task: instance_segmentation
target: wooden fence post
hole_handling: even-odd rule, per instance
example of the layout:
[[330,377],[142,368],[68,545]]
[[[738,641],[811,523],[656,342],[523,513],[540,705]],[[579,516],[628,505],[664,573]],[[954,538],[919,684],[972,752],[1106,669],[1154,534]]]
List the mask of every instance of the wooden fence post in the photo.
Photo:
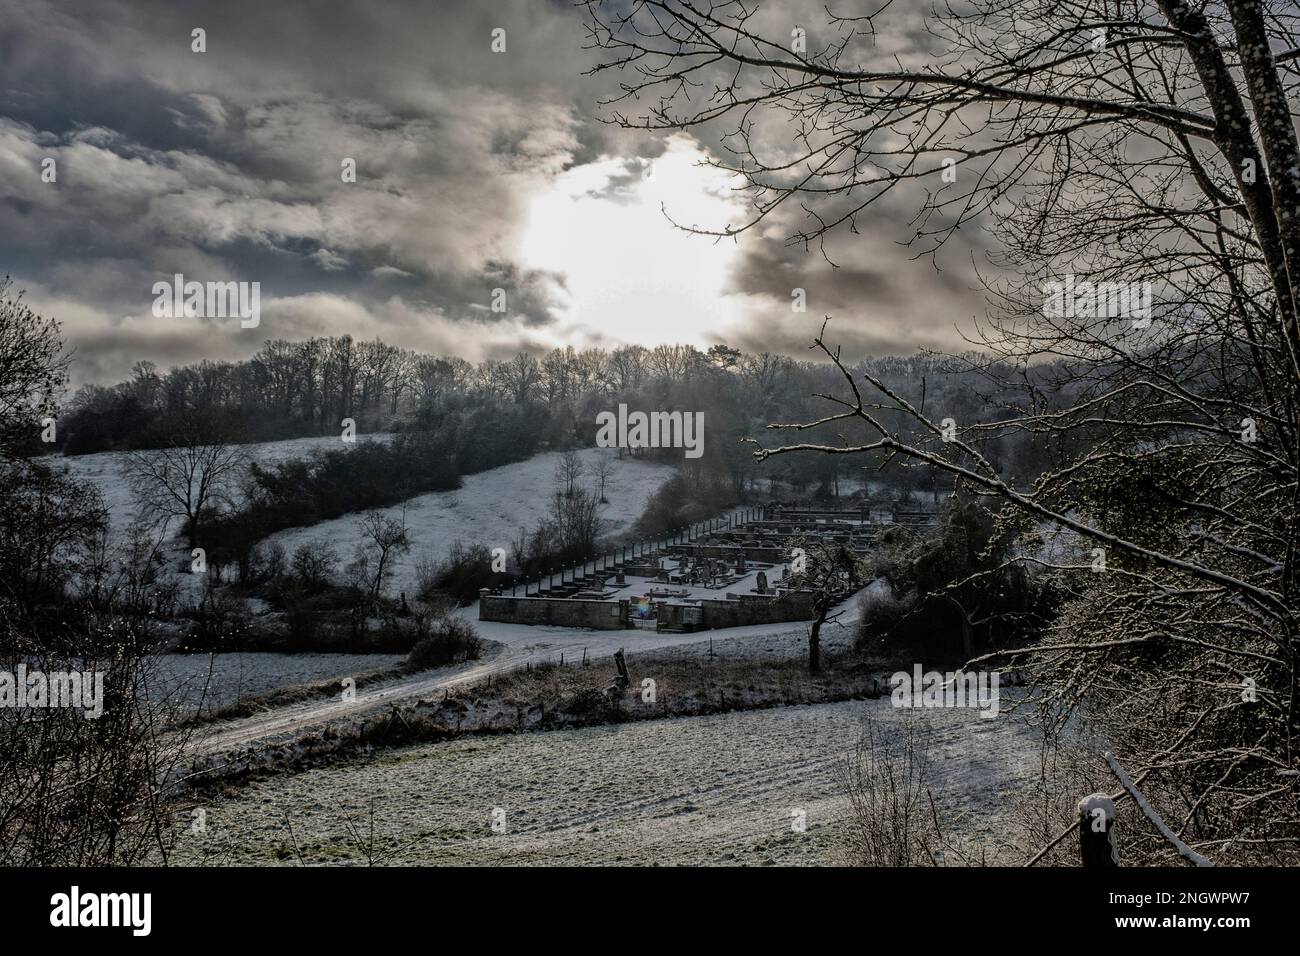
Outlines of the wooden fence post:
[[1114,802],[1108,794],[1095,793],[1081,799],[1078,806],[1081,862],[1085,868],[1110,868],[1119,866],[1118,853],[1115,837],[1115,827],[1116,819]]

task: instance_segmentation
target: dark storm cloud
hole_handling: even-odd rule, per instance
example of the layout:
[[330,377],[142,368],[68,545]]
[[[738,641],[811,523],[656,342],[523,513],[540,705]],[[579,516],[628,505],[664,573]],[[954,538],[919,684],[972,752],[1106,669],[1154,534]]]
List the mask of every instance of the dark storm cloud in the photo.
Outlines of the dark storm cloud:
[[854,301],[869,301],[878,305],[896,305],[906,296],[907,286],[905,279],[888,264],[853,266],[842,266],[837,269],[818,264],[816,253],[808,253],[801,249],[793,251],[779,243],[748,244],[741,265],[733,272],[733,291],[767,295],[782,301],[790,301],[794,289],[815,286],[816,296],[827,309],[834,310]]
[[[488,5],[470,2],[363,4],[339,2],[76,2],[53,5],[35,0],[2,0],[5,29],[0,50],[0,257],[41,298],[61,306],[82,366],[117,375],[142,352],[162,361],[201,358],[215,345],[202,330],[141,327],[154,281],[179,271],[197,279],[261,281],[268,324],[285,328],[291,320],[274,315],[275,301],[324,294],[381,312],[394,298],[442,323],[467,322],[472,335],[497,321],[544,327],[563,279],[510,262],[510,243],[531,194],[580,156],[608,148],[608,129],[586,121],[595,92],[575,70],[582,34],[570,5],[523,0]],[[503,283],[510,297],[507,316],[484,309]],[[490,52],[491,31],[506,29],[507,53]],[[346,185],[339,176],[344,158],[355,160],[357,182]],[[191,51],[191,30],[206,30],[206,53]],[[41,182],[41,162],[56,162],[57,182]],[[229,352],[247,350],[247,336]]]
[[[825,238],[824,246],[793,244],[777,239],[810,227],[801,214],[774,215],[765,225],[769,241],[742,244],[739,264],[733,269],[730,292],[751,296],[746,329],[727,344],[749,351],[805,352],[824,317],[832,317],[830,341],[842,346],[847,356],[906,354],[921,348],[941,350],[966,347],[963,337],[985,310],[985,293],[974,263],[983,260],[985,249],[969,235],[958,234],[932,255],[923,255],[907,243],[913,237],[907,226],[918,198],[908,189],[889,195],[858,218],[858,230],[841,230]],[[806,312],[792,311],[793,292],[801,289]]]
[[[554,325],[567,278],[516,261],[515,245],[533,198],[564,170],[611,154],[626,157],[626,175],[612,179],[598,198],[619,202],[664,142],[596,122],[597,98],[613,90],[614,73],[587,79],[581,16],[567,0],[451,0],[360,4],[343,0],[230,0],[179,3],[161,0],[0,0],[0,256],[37,306],[60,319],[78,356],[78,380],[115,379],[140,357],[168,363],[247,356],[264,338],[347,333],[473,357],[504,354]],[[815,253],[783,247],[776,233],[746,238],[730,290],[754,303],[751,346],[799,352],[807,339],[790,331],[789,288],[810,286],[809,310],[834,310],[873,324],[857,340],[896,346],[937,340],[942,308],[917,316],[914,278],[894,267],[907,256],[882,238],[845,253],[845,269],[828,271]],[[263,323],[256,331],[162,320],[150,316],[153,283],[178,272],[191,279],[260,281]],[[965,296],[963,283],[930,282],[927,295]],[[510,293],[506,315],[489,308],[496,287]],[[507,53],[490,52],[491,32],[506,29]],[[207,53],[191,51],[191,30],[205,29]],[[44,159],[56,162],[57,183],[41,182]],[[345,157],[356,162],[356,183],[339,178]],[[779,26],[789,18],[771,3],[765,15]],[[719,148],[713,131],[703,131],[704,147]]]

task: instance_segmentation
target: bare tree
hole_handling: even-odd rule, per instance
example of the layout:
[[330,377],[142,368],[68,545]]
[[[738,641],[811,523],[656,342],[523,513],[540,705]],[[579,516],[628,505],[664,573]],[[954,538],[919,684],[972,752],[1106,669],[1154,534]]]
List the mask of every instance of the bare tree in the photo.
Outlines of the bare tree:
[[525,404],[532,399],[541,379],[541,365],[530,353],[520,351],[508,362],[503,365],[501,370],[509,394],[516,404]]
[[[612,117],[631,128],[715,130],[725,149],[717,163],[749,183],[750,219],[704,231],[732,237],[797,206],[806,216],[788,239],[828,255],[827,236],[856,230],[884,197],[914,206],[912,246],[934,256],[960,228],[986,225],[1000,248],[986,277],[990,308],[971,340],[983,354],[957,363],[1014,396],[988,421],[970,421],[910,402],[863,366],[849,367],[822,331],[815,344],[844,376],[821,418],[772,426],[790,432],[836,429],[839,442],[806,441],[759,449],[758,459],[805,450],[837,455],[903,455],[940,470],[1019,516],[1029,550],[1041,530],[1058,529],[1076,537],[1076,554],[1049,562],[1068,595],[1058,626],[1033,650],[1049,694],[1067,709],[1085,705],[1104,713],[1107,731],[1194,847],[1280,857],[1300,844],[1300,580],[1300,332],[1300,155],[1294,121],[1300,72],[1300,12],[1293,3],[1235,0],[1231,3],[982,0],[938,9],[924,24],[932,40],[903,58],[885,58],[872,39],[905,12],[891,3],[856,18],[833,18],[805,50],[786,30],[762,33],[755,6],[729,0],[636,0],[628,4],[588,3],[590,40],[607,55],[595,71],[618,70],[626,77]],[[1053,467],[1034,482],[1012,482],[988,450],[991,441],[1012,434],[1062,450]],[[899,432],[899,420],[920,428],[920,441]],[[644,116],[622,111],[633,101],[648,104]]]
[[591,554],[600,531],[599,503],[594,495],[579,486],[569,495],[558,489],[553,497],[549,515],[539,530],[543,530],[542,540],[549,540],[552,551],[571,558],[586,557]]
[[600,504],[607,504],[606,490],[607,484],[616,471],[615,457],[611,455],[600,455],[596,460],[592,468],[594,477],[598,480],[598,498]]
[[130,474],[138,497],[147,511],[164,519],[179,518],[186,522],[189,547],[198,546],[202,520],[209,511],[232,506],[231,498],[245,472],[248,459],[243,447],[230,443],[228,437],[192,415],[172,432],[169,447],[131,453],[129,457]]
[[860,571],[858,558],[847,546],[834,542],[796,538],[788,542],[787,550],[796,554],[799,569],[782,582],[788,586],[812,592],[814,616],[809,629],[809,672],[815,674],[822,670],[821,633],[824,626],[835,621],[841,613],[831,611],[858,583]]
[[639,388],[647,374],[646,359],[646,349],[638,344],[617,348],[611,353],[608,363],[608,372],[612,386],[619,391],[631,391]]
[[108,523],[108,513],[95,487],[82,484],[38,461],[0,462],[0,594],[13,599],[30,612],[40,602],[60,599],[71,579],[82,567],[81,554],[102,534]]
[[391,560],[397,554],[409,551],[410,545],[404,510],[400,519],[386,516],[381,511],[370,511],[363,515],[358,524],[359,529],[364,537],[364,542],[361,547],[368,571],[371,603],[377,601],[387,579],[391,574]]
[[62,345],[57,322],[37,315],[22,302],[22,292],[13,292],[11,279],[6,275],[0,282],[0,456],[11,457],[20,443],[33,441],[39,430],[41,416],[53,414],[57,397],[66,381],[69,358],[61,355]]
[[555,479],[564,497],[572,497],[575,492],[575,485],[584,473],[584,465],[578,450],[570,450],[563,453],[556,469]]
[[21,669],[48,680],[45,703],[64,706],[15,706],[12,698],[0,710],[0,866],[103,866],[137,863],[156,851],[165,856],[165,835],[171,829],[166,802],[184,740],[182,734],[164,738],[160,699],[144,694],[154,643],[146,614],[116,615],[115,610],[144,610],[104,583],[114,563],[106,538],[107,516],[98,492],[23,454],[39,428],[39,416],[51,413],[67,369],[57,324],[33,313],[0,279],[0,671],[10,683]]

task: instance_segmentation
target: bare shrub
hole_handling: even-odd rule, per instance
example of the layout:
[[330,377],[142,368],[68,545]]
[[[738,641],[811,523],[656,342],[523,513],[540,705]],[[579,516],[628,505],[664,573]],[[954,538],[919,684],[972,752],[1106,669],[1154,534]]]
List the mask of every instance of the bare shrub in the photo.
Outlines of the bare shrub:
[[477,599],[480,588],[495,586],[500,576],[492,570],[493,555],[487,545],[477,544],[465,546],[458,539],[452,546],[446,560],[437,565],[434,570],[431,586],[432,593],[445,595],[458,602],[466,603]]
[[260,576],[270,580],[276,580],[282,577],[287,573],[289,566],[289,560],[287,550],[284,545],[278,542],[273,542],[258,550]]
[[0,753],[4,754],[0,776],[0,866],[96,866],[127,865],[166,857],[173,825],[167,780],[174,780],[185,738],[159,733],[166,719],[166,700],[151,701],[145,690],[152,664],[141,622],[120,618],[79,633],[45,634],[38,641],[16,625],[8,613],[0,613],[0,668],[15,674],[21,664],[32,671],[95,673],[102,682],[102,715],[90,718],[78,707],[0,708]]
[[249,615],[243,602],[236,596],[226,591],[214,587],[208,589],[203,600],[191,614],[192,622],[190,630],[181,649],[189,651],[198,650],[230,650],[236,648],[247,635],[250,629]]
[[408,656],[407,662],[408,670],[417,671],[480,658],[482,649],[482,641],[474,627],[468,622],[460,618],[449,616],[435,616],[421,610],[412,616],[416,630],[415,642]]
[[335,572],[338,561],[337,552],[329,542],[323,539],[315,538],[301,545],[295,550],[292,560],[293,573],[304,586],[311,590],[318,589],[328,583],[330,578]]
[[846,851],[854,865],[902,867],[906,866],[939,865],[943,862],[946,839],[930,784],[929,724],[911,711],[894,732],[872,717],[867,719],[862,736],[846,769],[846,783],[852,809]]
[[417,601],[426,602],[432,599],[436,592],[435,584],[438,567],[438,561],[432,552],[425,551],[415,559],[416,579],[415,597]]

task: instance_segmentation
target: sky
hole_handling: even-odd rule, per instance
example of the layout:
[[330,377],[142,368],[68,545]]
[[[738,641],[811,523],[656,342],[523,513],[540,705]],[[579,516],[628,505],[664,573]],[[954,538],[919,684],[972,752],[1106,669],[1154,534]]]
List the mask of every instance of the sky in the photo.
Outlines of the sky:
[[[779,214],[735,240],[720,241],[678,228],[738,225],[747,214],[738,182],[704,162],[721,151],[720,130],[650,133],[619,129],[599,102],[617,88],[613,71],[590,76],[581,12],[566,0],[520,0],[359,3],[322,0],[167,2],[160,0],[0,0],[0,265],[39,313],[59,319],[74,357],[73,383],[117,381],[141,358],[161,365],[247,357],[267,339],[346,334],[473,360],[564,346],[681,343],[805,355],[824,315],[850,356],[963,347],[957,330],[983,309],[971,259],[980,253],[961,236],[933,264],[905,248],[906,194],[858,223],[858,234],[835,237],[830,264],[819,254],[784,242],[797,224]],[[154,315],[154,284],[179,273],[188,280],[260,282],[261,323]],[[825,24],[821,4],[763,0],[767,22]],[[905,31],[881,40],[883,54],[912,42]],[[807,312],[791,311],[794,288],[806,289]],[[493,30],[505,30],[505,52],[492,52]],[[355,160],[356,182],[343,182],[343,160]],[[494,289],[505,289],[504,311],[492,311]],[[206,52],[192,50],[194,29],[203,29]],[[54,182],[41,177],[52,158]]]

